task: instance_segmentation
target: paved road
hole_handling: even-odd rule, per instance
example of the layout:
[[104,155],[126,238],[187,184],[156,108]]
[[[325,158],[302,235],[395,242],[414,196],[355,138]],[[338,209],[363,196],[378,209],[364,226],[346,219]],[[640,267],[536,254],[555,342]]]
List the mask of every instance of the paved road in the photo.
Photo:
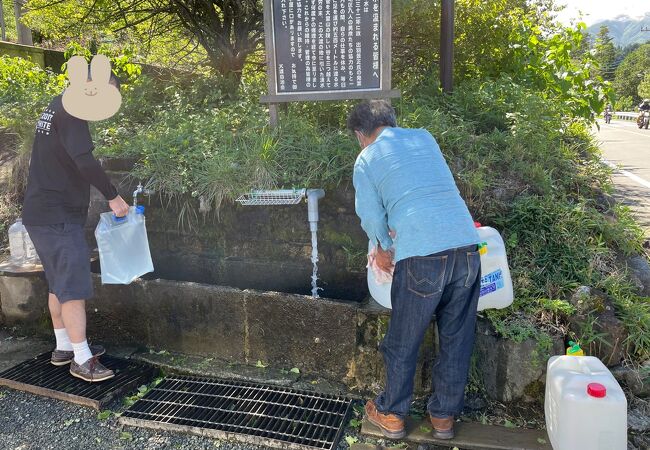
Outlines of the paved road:
[[635,215],[646,232],[646,236],[650,238],[650,130],[639,130],[634,122],[624,121],[613,121],[609,124],[600,123],[600,130],[596,131],[596,135],[601,144],[605,159],[609,163],[616,165],[618,169],[613,178],[616,188],[616,197],[622,202],[630,206],[634,211]]

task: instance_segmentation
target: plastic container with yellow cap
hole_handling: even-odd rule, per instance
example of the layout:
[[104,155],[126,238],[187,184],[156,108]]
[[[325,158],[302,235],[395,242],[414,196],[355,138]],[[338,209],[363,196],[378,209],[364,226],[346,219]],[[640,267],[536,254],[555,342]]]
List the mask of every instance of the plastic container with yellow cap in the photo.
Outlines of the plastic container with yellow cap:
[[571,356],[585,356],[585,354],[583,350],[580,346],[580,345],[572,341],[569,341],[569,346],[566,351],[566,355]]

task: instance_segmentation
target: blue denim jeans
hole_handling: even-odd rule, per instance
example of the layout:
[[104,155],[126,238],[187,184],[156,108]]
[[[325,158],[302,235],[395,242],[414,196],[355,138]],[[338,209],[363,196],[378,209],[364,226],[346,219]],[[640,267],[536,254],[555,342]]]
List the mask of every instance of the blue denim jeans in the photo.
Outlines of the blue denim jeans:
[[464,404],[464,394],[474,342],[477,306],[480,292],[480,256],[475,246],[446,250],[426,257],[412,257],[398,262],[395,268],[391,292],[392,314],[387,333],[381,345],[387,376],[385,390],[377,397],[376,404],[379,411],[405,417],[409,411],[413,391],[415,370],[420,346],[434,315],[437,323],[440,350],[433,367],[433,391],[428,403],[428,411],[434,417],[443,418],[460,414]]

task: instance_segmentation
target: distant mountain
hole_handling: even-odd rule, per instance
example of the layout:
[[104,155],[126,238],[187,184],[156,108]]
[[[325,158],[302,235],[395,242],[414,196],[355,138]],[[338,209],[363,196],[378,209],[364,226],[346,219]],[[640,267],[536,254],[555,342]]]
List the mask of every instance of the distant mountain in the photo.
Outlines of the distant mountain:
[[595,37],[598,33],[602,25],[608,26],[610,34],[614,39],[614,44],[621,47],[625,47],[631,44],[638,43],[644,43],[650,41],[650,32],[642,32],[641,29],[646,27],[650,29],[650,11],[642,18],[631,18],[628,16],[622,15],[612,19],[599,22],[589,27],[588,32]]

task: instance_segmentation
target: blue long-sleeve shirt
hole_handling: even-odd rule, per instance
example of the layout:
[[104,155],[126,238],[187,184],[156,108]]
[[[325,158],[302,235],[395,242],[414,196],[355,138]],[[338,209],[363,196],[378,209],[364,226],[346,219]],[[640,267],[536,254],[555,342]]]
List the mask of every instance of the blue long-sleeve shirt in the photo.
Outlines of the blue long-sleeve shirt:
[[[477,244],[479,239],[473,220],[463,200],[437,143],[431,134],[423,129],[408,129],[387,127],[383,130],[376,140],[359,154],[354,167],[355,207],[363,228],[372,242],[379,242],[383,250],[395,246],[395,262],[414,256],[425,256],[450,249]],[[394,243],[389,234],[389,228],[397,233]]]

